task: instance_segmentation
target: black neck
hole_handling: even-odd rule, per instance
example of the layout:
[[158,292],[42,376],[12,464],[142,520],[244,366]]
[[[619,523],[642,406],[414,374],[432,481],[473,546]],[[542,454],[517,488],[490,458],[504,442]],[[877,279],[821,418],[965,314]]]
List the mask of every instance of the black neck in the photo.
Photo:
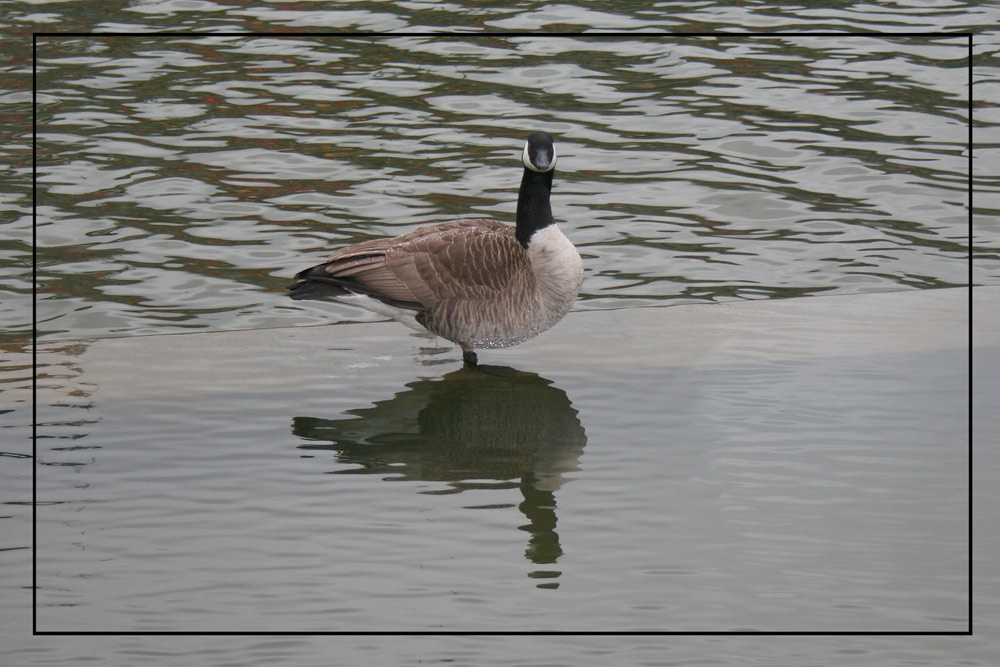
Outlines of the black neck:
[[527,248],[530,237],[537,230],[554,223],[550,203],[550,195],[553,177],[553,170],[545,172],[538,172],[525,168],[520,187],[516,215],[516,236],[522,247]]

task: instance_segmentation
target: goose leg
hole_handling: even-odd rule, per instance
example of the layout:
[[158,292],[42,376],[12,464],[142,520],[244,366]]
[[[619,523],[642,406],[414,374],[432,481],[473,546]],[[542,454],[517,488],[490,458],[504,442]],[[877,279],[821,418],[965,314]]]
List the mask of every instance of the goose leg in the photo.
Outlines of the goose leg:
[[476,367],[478,363],[477,355],[474,350],[468,348],[462,347],[463,355],[463,360],[465,364],[471,367]]

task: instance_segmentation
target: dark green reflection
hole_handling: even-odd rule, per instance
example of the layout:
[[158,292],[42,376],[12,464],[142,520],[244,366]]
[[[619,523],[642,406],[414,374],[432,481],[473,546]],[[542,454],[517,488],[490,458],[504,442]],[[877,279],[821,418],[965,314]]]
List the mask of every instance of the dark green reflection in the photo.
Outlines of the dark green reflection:
[[372,407],[347,411],[354,417],[331,419],[303,416],[293,418],[292,431],[301,438],[323,444],[302,444],[301,449],[333,451],[337,462],[360,466],[337,473],[371,473],[392,475],[386,479],[447,482],[451,488],[431,493],[455,493],[474,488],[519,487],[524,500],[518,506],[529,522],[520,528],[531,534],[525,556],[535,564],[552,564],[563,554],[556,531],[556,503],[554,494],[565,481],[564,474],[578,470],[578,461],[586,441],[585,432],[565,392],[540,376],[505,368],[480,366],[478,370],[463,368],[438,378],[412,382],[390,399],[378,402]]

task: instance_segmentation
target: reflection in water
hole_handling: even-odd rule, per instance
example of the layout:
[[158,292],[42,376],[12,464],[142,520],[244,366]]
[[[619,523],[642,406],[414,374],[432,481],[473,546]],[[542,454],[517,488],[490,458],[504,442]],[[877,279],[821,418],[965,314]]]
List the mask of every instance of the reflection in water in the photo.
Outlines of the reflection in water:
[[[38,465],[78,467],[94,462],[88,451],[102,448],[87,439],[102,420],[94,395],[98,388],[84,373],[83,359],[92,342],[83,340],[69,342],[43,341],[37,345],[37,365],[34,369],[36,409],[27,423],[34,422],[37,430],[35,436],[39,444]],[[9,355],[10,364],[0,361],[0,393],[6,389],[29,390],[28,380],[32,373],[30,344],[11,344],[0,347],[0,354]],[[8,369],[23,374],[19,383],[8,384],[14,377],[7,374]]]
[[[539,376],[500,367],[481,366],[479,370],[463,368],[440,378],[416,381],[390,399],[378,402],[372,407],[347,411],[355,417],[335,419],[302,416],[293,418],[293,432],[301,438],[330,444],[302,444],[302,449],[335,451],[337,461],[361,466],[337,472],[389,474],[388,480],[446,481],[451,488],[430,493],[457,493],[471,488],[513,488],[516,479],[524,499],[519,508],[530,522],[521,528],[531,534],[525,556],[535,564],[551,564],[563,554],[556,531],[555,493],[565,481],[564,474],[575,471],[587,437],[567,394]],[[531,576],[548,577],[559,573],[537,572]]]

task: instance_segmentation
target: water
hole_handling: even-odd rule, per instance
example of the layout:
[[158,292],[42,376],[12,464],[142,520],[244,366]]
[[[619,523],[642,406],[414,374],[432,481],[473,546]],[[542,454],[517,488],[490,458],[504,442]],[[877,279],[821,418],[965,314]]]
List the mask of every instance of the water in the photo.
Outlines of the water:
[[[141,37],[41,38],[38,47],[38,316],[40,336],[58,338],[237,329],[364,320],[370,316],[345,307],[289,303],[282,291],[291,275],[344,243],[405,232],[427,223],[474,215],[512,221],[520,170],[519,151],[528,130],[545,127],[555,135],[560,156],[553,199],[555,214],[585,256],[586,278],[578,310],[953,286],[967,283],[967,47],[965,38],[857,37],[463,37]],[[20,310],[29,291],[29,245],[24,237],[7,242],[5,339],[22,339],[30,327]],[[979,282],[1000,278],[996,243],[987,236],[977,271]]]
[[[436,347],[387,323],[341,327],[333,349],[328,327],[97,341],[88,345],[46,344],[40,450],[39,627],[64,630],[403,630],[865,630],[962,631],[966,628],[967,458],[962,423],[967,397],[959,302],[947,310],[930,308],[947,327],[945,349],[896,342],[897,353],[867,343],[863,354],[801,343],[804,332],[837,316],[835,310],[797,327],[780,312],[734,314],[737,331],[701,318],[722,339],[650,358],[641,345],[574,367],[564,363],[618,338],[609,323],[624,321],[619,313],[581,313],[560,325],[564,337],[513,350],[515,367],[546,369],[545,373],[458,369],[453,347]],[[629,321],[629,334],[652,340],[657,330],[686,331],[677,309],[655,309]],[[900,312],[899,301],[851,301],[842,307]],[[839,313],[848,336],[857,335],[859,320]],[[419,348],[398,351],[400,337]]]
[[[306,631],[561,630],[964,631],[967,611],[966,301],[963,289],[720,305],[573,313],[549,336],[489,356],[528,371],[485,373],[462,370],[458,351],[385,323],[41,343],[39,387],[39,623],[42,630],[302,632]],[[987,397],[1000,374],[996,315],[980,317],[979,388]],[[890,664],[908,650],[883,639],[847,645],[853,660]],[[254,643],[238,652],[250,665],[275,651],[301,660],[324,645]],[[13,657],[44,665],[46,656],[92,656],[87,644],[56,650],[22,644]],[[27,357],[8,348],[4,382],[20,391]],[[349,648],[350,664],[373,650],[376,662],[389,665],[406,647]],[[444,656],[490,657],[497,649],[481,642],[442,649]],[[598,647],[574,642],[571,652],[593,665],[621,642]],[[668,654],[688,660],[721,647],[671,643]],[[129,641],[115,644],[115,658],[125,665],[149,649]],[[995,480],[995,458],[988,448],[976,458],[980,474]],[[998,431],[990,410],[978,405],[980,438]],[[984,312],[1000,313],[997,287],[979,296]],[[205,646],[194,639],[167,650],[204,657]],[[979,507],[992,507],[996,485],[980,484]],[[27,506],[10,506],[27,539]],[[649,639],[642,649],[662,658],[667,645]],[[8,431],[23,438],[29,429],[22,421]],[[924,643],[920,656],[949,650]],[[532,664],[534,654],[519,654],[512,664]],[[836,656],[843,646],[827,645],[822,654]],[[997,581],[987,565],[981,581]]]
[[[546,345],[585,340],[598,316],[627,329],[647,307],[940,288],[968,282],[967,38],[806,36],[451,37],[206,36],[207,31],[412,30],[458,27],[473,30],[975,30],[975,283],[1000,283],[997,9],[986,2],[802,5],[660,3],[629,10],[615,3],[521,4],[518,10],[444,3],[226,6],[205,2],[4,3],[0,52],[0,157],[8,168],[0,198],[0,417],[2,421],[4,653],[16,664],[539,664],[994,664],[997,646],[981,635],[998,609],[991,517],[1000,472],[988,449],[977,457],[977,638],[519,638],[516,650],[485,638],[26,637],[30,627],[30,379],[31,232],[30,49],[22,38],[32,30],[189,31],[187,36],[45,38],[38,41],[38,334],[41,342],[39,471],[41,627],[137,630],[612,629],[964,629],[964,363],[960,353],[929,349],[716,363],[603,368],[608,349],[545,357]],[[304,328],[293,349],[258,347],[267,328],[371,320],[347,306],[289,302],[283,292],[290,276],[340,245],[471,214],[512,221],[523,136],[536,126],[555,133],[560,154],[553,200],[555,215],[585,256],[586,280],[577,311],[537,346],[511,349],[495,362],[538,371],[473,389],[456,369],[454,350],[391,329],[338,327],[333,341]],[[497,412],[511,435],[491,443],[499,429],[461,430],[495,392],[532,398],[555,422]],[[977,432],[998,433],[991,404],[997,372],[995,345],[977,353]],[[198,337],[136,335],[254,330],[206,360]],[[87,339],[127,336],[118,348]],[[314,361],[344,359],[333,373]]]

